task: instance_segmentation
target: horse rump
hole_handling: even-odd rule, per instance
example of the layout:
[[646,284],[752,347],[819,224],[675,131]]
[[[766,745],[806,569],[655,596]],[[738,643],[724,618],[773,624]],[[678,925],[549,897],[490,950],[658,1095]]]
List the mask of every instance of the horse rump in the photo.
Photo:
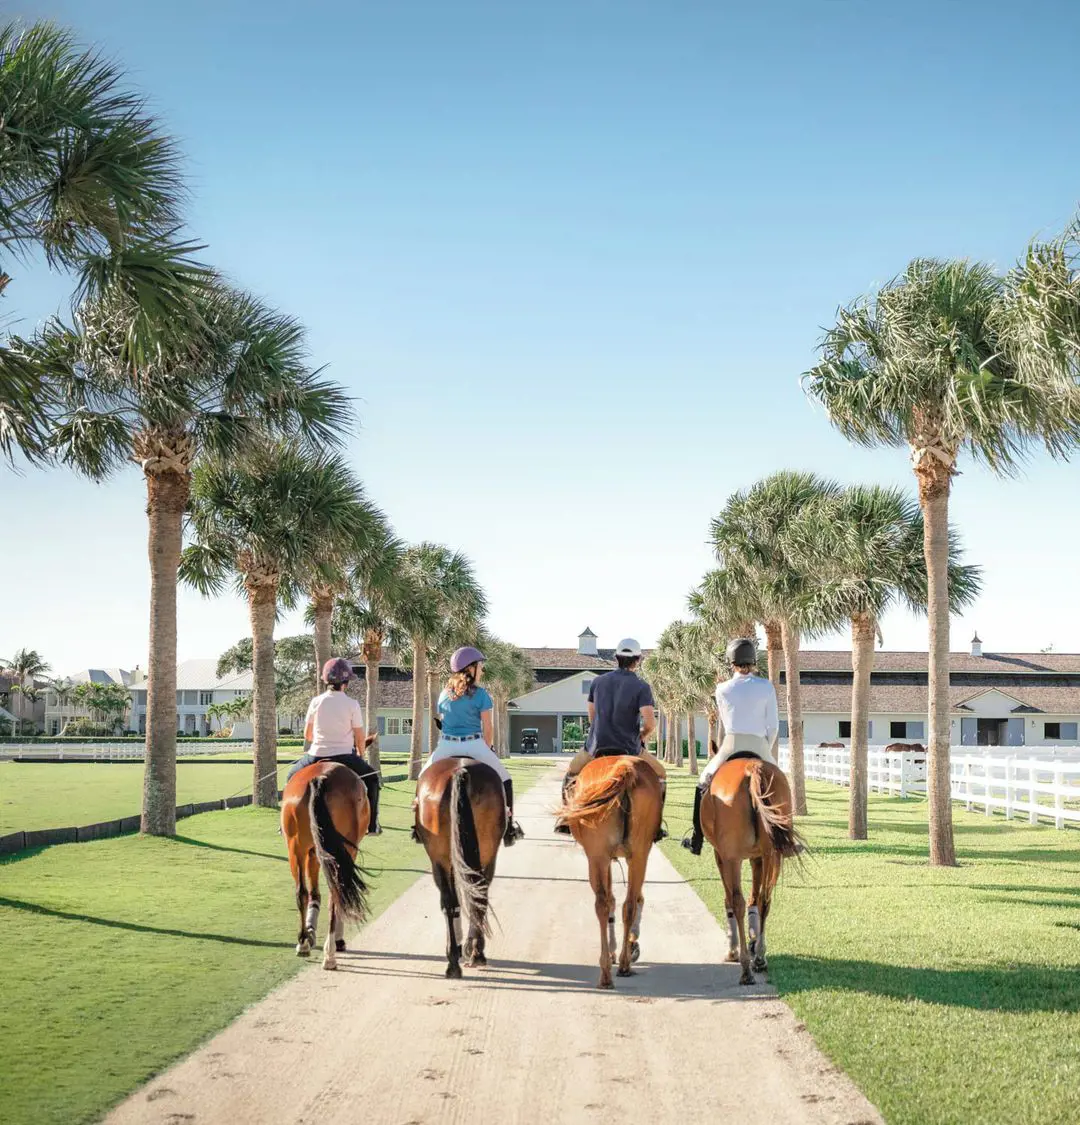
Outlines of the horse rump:
[[316,856],[333,895],[345,916],[364,921],[368,913],[367,895],[369,888],[364,878],[364,872],[348,849],[358,847],[359,843],[346,838],[335,825],[327,801],[326,789],[337,770],[314,777],[309,783],[309,813]]
[[586,768],[578,778],[576,783],[557,812],[557,816],[568,825],[577,824],[586,829],[594,828],[603,823],[615,808],[619,808],[628,817],[629,807],[625,799],[628,792],[635,784],[637,775],[634,756],[620,756],[599,760],[612,763],[599,778],[590,778]]
[[475,927],[486,937],[491,937],[490,921],[489,885],[483,870],[480,843],[473,811],[469,764],[462,761],[451,777],[450,806],[450,865],[459,905],[471,929]]
[[794,827],[792,805],[790,794],[786,796],[778,791],[778,780],[783,778],[779,768],[765,761],[757,760],[748,771],[749,791],[751,802],[759,823],[760,831],[770,839],[775,850],[784,858],[799,858],[806,849],[800,835]]

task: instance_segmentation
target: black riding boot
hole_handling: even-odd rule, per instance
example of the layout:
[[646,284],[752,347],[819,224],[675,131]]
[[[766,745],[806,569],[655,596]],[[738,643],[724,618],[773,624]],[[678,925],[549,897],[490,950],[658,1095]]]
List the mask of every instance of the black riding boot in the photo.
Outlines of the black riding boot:
[[513,845],[517,839],[523,838],[524,833],[514,820],[513,814],[514,806],[512,779],[507,779],[503,784],[508,813],[507,826],[504,834],[503,845],[508,847]]
[[381,780],[378,773],[373,772],[363,778],[367,791],[370,808],[370,819],[368,831],[368,835],[380,835],[382,830],[379,818],[379,800],[381,784]]
[[[565,804],[569,792],[576,780],[576,776],[572,776],[568,774],[563,778],[561,793],[563,804]],[[557,819],[555,824],[554,831],[559,834],[572,835],[569,825],[560,819]]]
[[682,845],[694,855],[699,856],[702,850],[703,842],[703,834],[701,826],[701,813],[702,789],[698,786],[695,790],[693,813],[693,827],[692,834],[688,837],[683,839]]
[[668,832],[664,826],[663,817],[666,800],[666,779],[661,779],[661,820],[654,838],[654,843],[658,843],[668,836]]

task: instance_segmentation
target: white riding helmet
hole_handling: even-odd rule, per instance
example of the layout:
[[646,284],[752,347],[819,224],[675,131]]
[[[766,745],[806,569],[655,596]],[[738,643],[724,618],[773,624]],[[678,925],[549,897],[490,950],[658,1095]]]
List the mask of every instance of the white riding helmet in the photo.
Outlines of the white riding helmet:
[[615,650],[616,657],[635,658],[642,656],[642,650],[638,641],[632,638],[625,638],[619,642]]

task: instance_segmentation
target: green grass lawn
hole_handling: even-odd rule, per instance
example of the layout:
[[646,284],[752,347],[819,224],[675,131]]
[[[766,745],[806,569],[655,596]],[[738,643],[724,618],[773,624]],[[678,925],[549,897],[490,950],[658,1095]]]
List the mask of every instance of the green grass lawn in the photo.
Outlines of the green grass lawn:
[[[181,820],[173,841],[135,836],[33,850],[0,861],[0,932],[4,940],[3,1002],[0,1006],[0,1121],[7,1125],[67,1125],[96,1119],[112,1104],[236,1017],[245,1007],[306,966],[292,952],[298,922],[284,843],[277,833],[277,812],[246,807]],[[428,868],[422,849],[410,841],[412,782],[387,785],[382,800],[384,834],[364,843],[364,862],[373,872],[373,908],[378,914]],[[40,766],[54,778],[70,769],[89,769],[95,786],[122,772],[137,785],[142,770],[129,766],[79,767]],[[513,761],[511,768],[522,792],[551,764]],[[221,777],[230,766],[195,768],[197,773]],[[81,791],[82,807],[97,808],[87,791]],[[432,939],[441,950],[442,932],[435,929]]]
[[[0,836],[15,831],[85,825],[141,813],[143,769],[141,762],[97,763],[25,763],[0,760]],[[252,792],[252,769],[250,765],[182,759],[177,762],[177,804],[212,800]],[[294,754],[279,750],[278,785],[283,785],[288,766],[301,752],[298,748]],[[383,755],[384,773],[401,772],[405,759],[403,755]]]
[[[808,788],[811,815],[799,824],[813,851],[803,870],[787,865],[768,925],[771,981],[808,1028],[821,1049],[853,1078],[892,1125],[987,1125],[1022,1122],[1075,1123],[1080,1117],[1080,832],[1010,823],[953,807],[960,867],[934,870],[927,865],[926,803],[870,796],[871,840],[859,844],[847,839],[847,789],[812,783]],[[662,848],[718,917],[723,917],[723,892],[710,850],[697,860],[677,845],[690,820],[691,778],[673,773],[667,809],[671,838]],[[749,892],[749,866],[745,868],[744,889]]]

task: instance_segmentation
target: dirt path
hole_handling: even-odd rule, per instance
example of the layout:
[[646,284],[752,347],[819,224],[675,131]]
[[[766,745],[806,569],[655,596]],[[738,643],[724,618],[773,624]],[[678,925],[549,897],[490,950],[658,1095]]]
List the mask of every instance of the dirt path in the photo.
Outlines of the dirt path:
[[519,814],[528,838],[502,855],[492,898],[502,924],[488,948],[492,967],[454,983],[444,979],[444,928],[433,884],[424,877],[351,944],[336,974],[314,966],[255,1006],[205,1046],[131,1096],[106,1121],[168,1125],[353,1125],[414,1125],[449,1122],[521,1125],[618,1120],[676,1123],[734,1119],[741,1123],[880,1123],[878,1112],[816,1049],[804,1028],[766,986],[739,988],[736,966],[721,963],[727,935],[658,850],[651,855],[638,972],[609,993],[596,991],[598,934],[582,853],[551,833],[549,810],[557,803],[558,781],[554,773],[521,799]]

